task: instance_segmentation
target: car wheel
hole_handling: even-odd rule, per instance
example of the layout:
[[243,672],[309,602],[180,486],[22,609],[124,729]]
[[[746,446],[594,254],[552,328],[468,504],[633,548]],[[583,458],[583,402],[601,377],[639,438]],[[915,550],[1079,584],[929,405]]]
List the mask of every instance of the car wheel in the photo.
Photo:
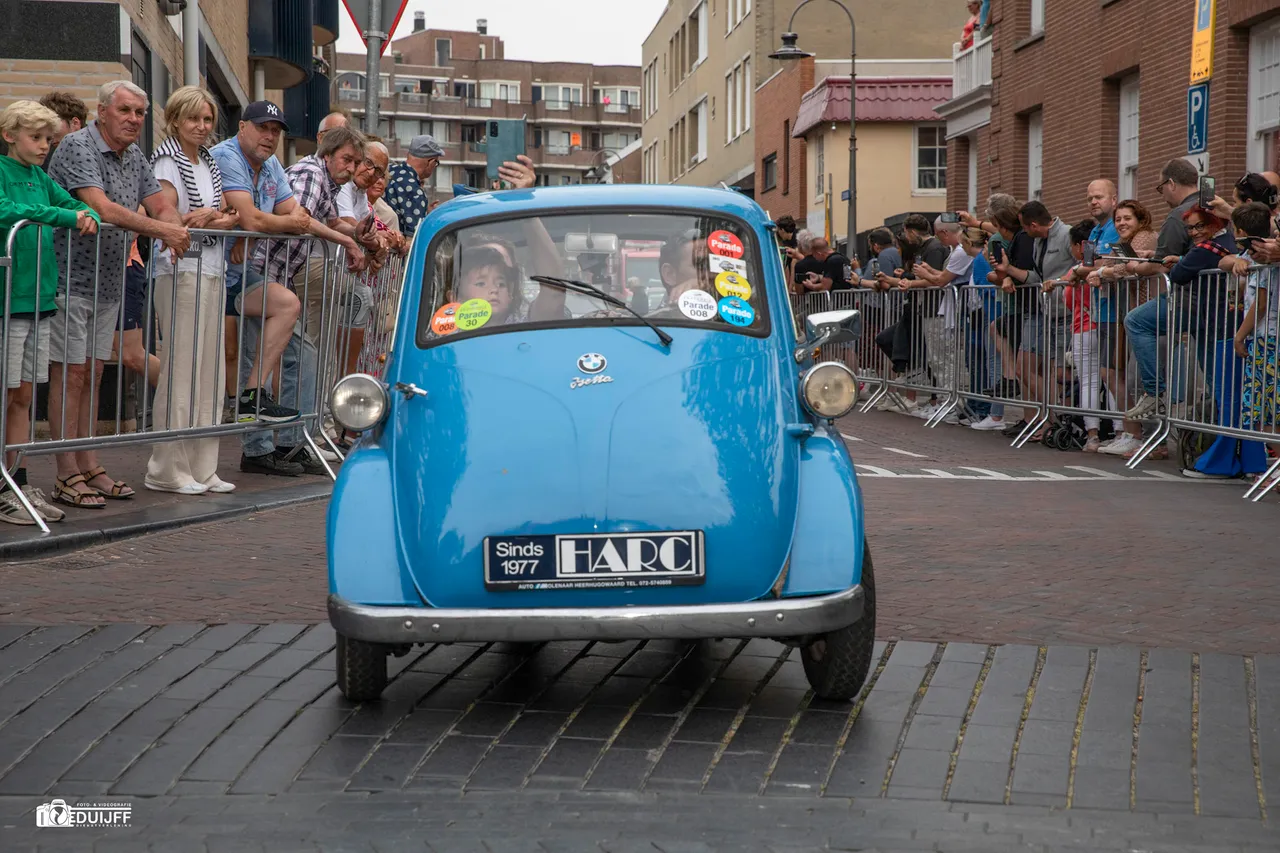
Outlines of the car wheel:
[[387,651],[383,646],[337,635],[336,651],[337,684],[343,695],[351,701],[361,702],[379,699],[387,684]]
[[848,700],[857,695],[863,686],[871,667],[875,633],[875,588],[871,556],[868,544],[864,546],[864,557],[862,573],[862,585],[864,593],[864,607],[862,617],[856,623],[818,637],[800,650],[806,677],[818,698],[833,700]]

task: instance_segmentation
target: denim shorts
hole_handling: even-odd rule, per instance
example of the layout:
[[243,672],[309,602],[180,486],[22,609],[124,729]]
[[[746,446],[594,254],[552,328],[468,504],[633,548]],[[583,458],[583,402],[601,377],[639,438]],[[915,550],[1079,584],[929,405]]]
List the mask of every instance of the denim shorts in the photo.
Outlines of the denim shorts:
[[[264,283],[265,278],[260,274],[251,270],[246,272],[241,281],[234,285],[227,288],[227,295],[225,312],[226,316],[235,317],[240,316],[246,292],[252,297]],[[261,300],[262,294],[256,293],[257,298]]]
[[123,303],[123,329],[126,331],[145,328],[146,324],[147,293],[150,282],[147,277],[145,267],[135,262],[130,262],[125,272],[125,285]]

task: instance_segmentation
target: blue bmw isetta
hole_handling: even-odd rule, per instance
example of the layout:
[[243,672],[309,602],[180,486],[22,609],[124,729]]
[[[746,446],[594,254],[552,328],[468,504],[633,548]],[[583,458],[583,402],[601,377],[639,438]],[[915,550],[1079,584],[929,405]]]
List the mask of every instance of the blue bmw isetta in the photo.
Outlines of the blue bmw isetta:
[[793,318],[773,226],[760,206],[734,191],[687,187],[598,186],[510,191],[461,197],[436,208],[421,224],[407,264],[393,346],[382,379],[356,373],[339,380],[329,400],[335,420],[362,436],[338,476],[328,513],[329,618],[337,633],[337,684],[351,701],[376,700],[387,684],[387,655],[405,655],[417,644],[492,641],[772,638],[799,646],[811,688],[822,698],[851,698],[861,689],[872,660],[876,598],[861,495],[848,452],[833,423],[857,403],[858,382],[841,362],[814,363],[819,347],[851,341],[861,333],[857,311],[811,314],[801,331]]

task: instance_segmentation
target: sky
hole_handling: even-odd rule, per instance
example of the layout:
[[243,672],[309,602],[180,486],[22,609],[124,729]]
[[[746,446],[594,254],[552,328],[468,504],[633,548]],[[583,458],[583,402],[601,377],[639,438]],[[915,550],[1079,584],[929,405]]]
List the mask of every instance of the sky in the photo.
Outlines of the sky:
[[[401,37],[412,32],[415,11],[425,11],[427,28],[474,31],[477,18],[488,19],[488,33],[503,38],[506,59],[536,61],[570,61],[604,65],[614,64],[641,65],[641,44],[658,20],[667,0],[476,0],[468,3],[446,2],[442,0],[409,0],[394,37]],[[338,50],[345,53],[364,53],[365,47],[347,11],[342,8]]]

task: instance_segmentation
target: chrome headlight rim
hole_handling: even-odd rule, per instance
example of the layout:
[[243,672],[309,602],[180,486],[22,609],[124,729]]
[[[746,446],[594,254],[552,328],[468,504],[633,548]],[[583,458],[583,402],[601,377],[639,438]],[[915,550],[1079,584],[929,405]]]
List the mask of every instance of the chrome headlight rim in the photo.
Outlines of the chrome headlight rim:
[[[832,361],[827,361],[815,365],[803,373],[800,384],[800,398],[803,406],[812,416],[824,420],[833,421],[850,413],[856,407],[859,396],[859,391],[857,378],[853,371],[844,363]],[[852,392],[849,405],[846,409],[836,414],[825,414],[817,411],[809,401],[808,392],[810,384],[820,371],[830,368],[845,374],[851,384]]]
[[[374,376],[366,373],[353,373],[345,376],[335,384],[329,396],[329,406],[334,419],[344,428],[353,432],[363,432],[373,428],[385,418],[389,407],[389,396],[386,386]],[[356,385],[361,385],[360,392],[375,398],[377,404],[372,416],[359,421],[352,417],[350,412],[344,412],[346,407],[340,403],[339,397],[341,392],[351,390]]]

